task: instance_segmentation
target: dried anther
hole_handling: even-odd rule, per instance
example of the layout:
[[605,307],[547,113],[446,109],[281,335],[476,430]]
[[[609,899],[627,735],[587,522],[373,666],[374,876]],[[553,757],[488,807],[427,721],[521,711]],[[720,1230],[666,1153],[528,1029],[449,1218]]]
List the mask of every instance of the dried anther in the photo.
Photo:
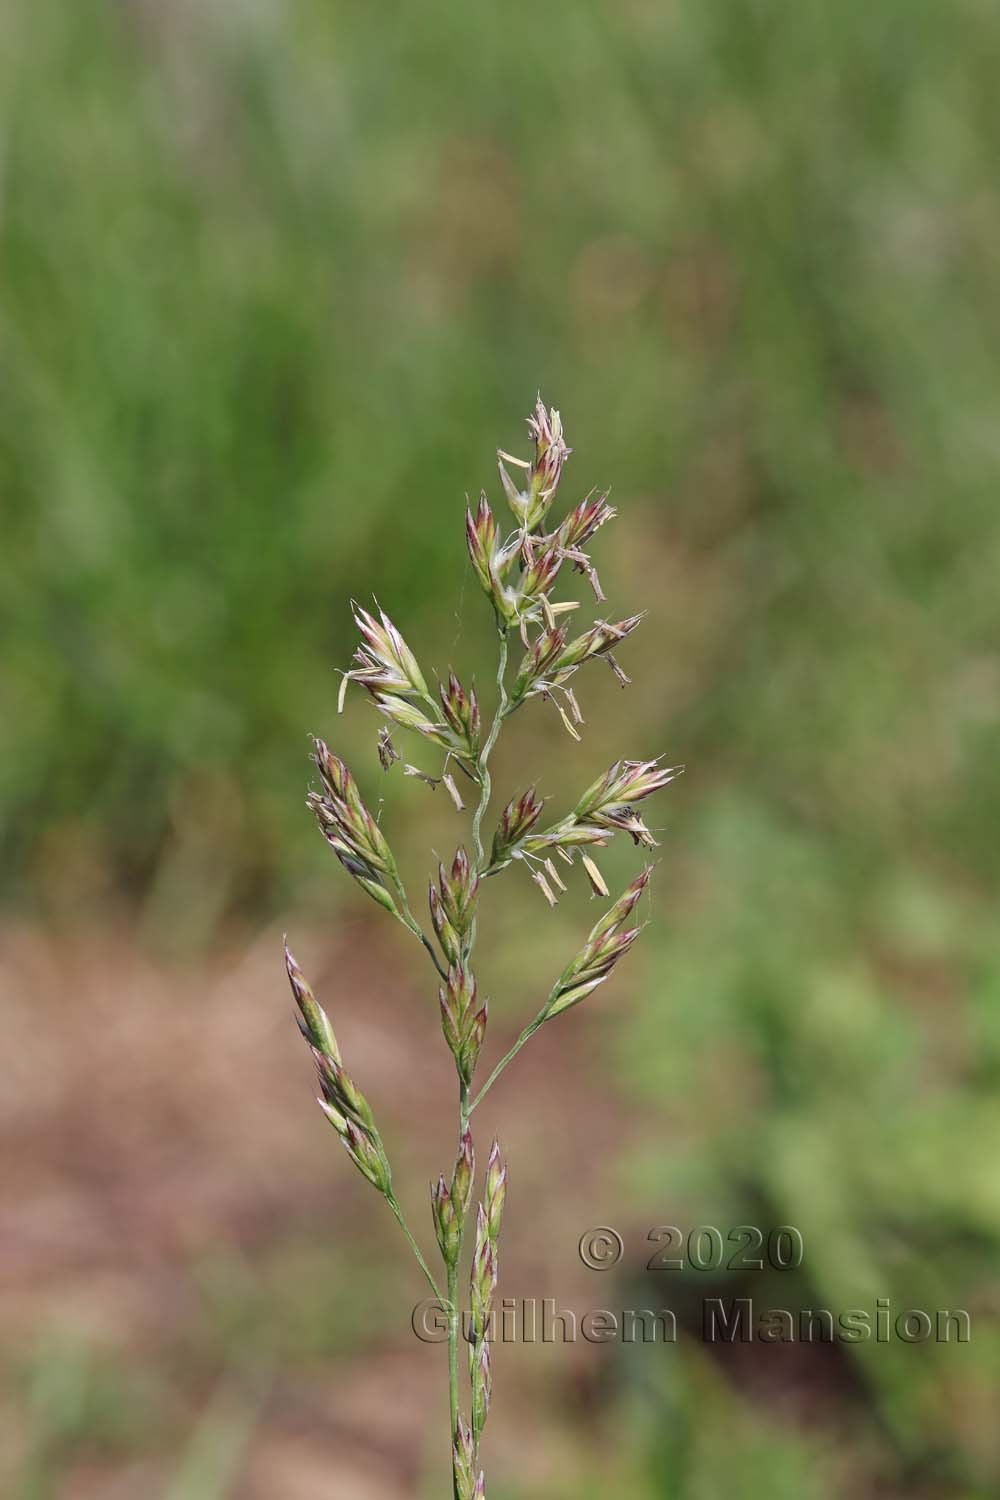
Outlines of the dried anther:
[[461,812],[465,810],[465,805],[454,779],[447,771],[442,777],[442,781],[457,811]]
[[383,771],[388,772],[394,762],[401,758],[394,747],[389,729],[384,727],[378,733],[377,746],[379,761]]

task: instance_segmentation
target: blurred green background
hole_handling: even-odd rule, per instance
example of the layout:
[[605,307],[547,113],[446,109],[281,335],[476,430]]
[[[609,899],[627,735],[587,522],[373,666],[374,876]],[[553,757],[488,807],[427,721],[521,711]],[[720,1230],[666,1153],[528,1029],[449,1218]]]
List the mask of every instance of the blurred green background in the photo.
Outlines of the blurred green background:
[[[711,1349],[689,1334],[675,1348],[500,1351],[490,1500],[896,1497],[991,1497],[999,1489],[1000,1107],[998,428],[1000,13],[984,0],[779,5],[767,0],[404,6],[307,1],[80,0],[60,7],[14,2],[0,17],[0,319],[2,984],[10,1075],[0,1113],[11,1183],[4,1207],[3,1491],[22,1500],[443,1495],[443,1362],[405,1327],[420,1283],[316,1120],[279,970],[279,931],[289,928],[388,1123],[415,1223],[427,1228],[422,1184],[452,1153],[433,997],[417,956],[354,900],[301,807],[309,729],[335,739],[384,813],[412,883],[461,836],[457,816],[423,786],[377,770],[374,716],[357,694],[336,719],[336,674],[352,650],[348,599],[378,594],[425,663],[491,676],[488,612],[464,564],[463,498],[495,485],[494,449],[526,452],[523,421],[537,390],[561,409],[573,449],[561,499],[610,483],[622,515],[596,547],[610,608],[650,614],[621,657],[637,683],[626,697],[603,671],[580,686],[588,730],[576,747],[542,706],[519,716],[498,762],[498,792],[581,788],[615,755],[667,754],[690,769],[662,798],[663,847],[644,952],[490,1099],[512,1155],[511,1254],[502,1291],[614,1308],[750,1294],[768,1306],[968,1308],[972,1343]],[[521,1024],[592,914],[578,889],[552,914],[515,876],[487,905],[494,1047]],[[798,1225],[806,1243],[801,1270],[741,1282],[718,1273],[644,1273],[652,1226]],[[616,1273],[583,1273],[574,1246],[592,1222],[620,1228],[627,1254]],[[633,867],[624,849],[604,861],[616,881]]]

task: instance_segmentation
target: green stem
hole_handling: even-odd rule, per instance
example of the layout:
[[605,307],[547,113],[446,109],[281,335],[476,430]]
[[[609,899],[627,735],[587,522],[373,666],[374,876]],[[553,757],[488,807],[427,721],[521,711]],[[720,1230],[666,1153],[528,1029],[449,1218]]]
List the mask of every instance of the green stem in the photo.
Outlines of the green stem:
[[[473,818],[472,833],[477,863],[481,870],[486,864],[481,831],[482,822],[491,797],[491,780],[488,764],[509,706],[505,680],[508,658],[507,628],[498,621],[499,653],[496,679],[498,694],[496,711],[485,741],[475,763],[476,776],[480,786],[480,796]],[[449,1456],[453,1463],[453,1450],[459,1415],[459,1347],[461,1327],[461,1315],[458,1305],[458,1282],[465,1236],[464,1221],[460,1227],[458,1251],[452,1264],[447,1265],[447,1284],[449,1312],[448,1362],[449,1368],[450,1447]],[[471,1112],[468,1086],[464,1081],[460,1083],[459,1112],[459,1141],[464,1137]],[[475,941],[475,924],[473,924],[465,952],[466,960]],[[453,1466],[453,1494],[458,1499],[458,1481]]]
[[[459,1412],[459,1380],[458,1355],[460,1336],[461,1315],[457,1303],[458,1282],[464,1245],[465,1226],[464,1219],[460,1226],[458,1250],[453,1263],[447,1267],[447,1279],[449,1310],[448,1362],[449,1366],[449,1400],[452,1447],[456,1436]],[[468,1086],[460,1082],[459,1137],[460,1143],[468,1126],[470,1112]],[[459,1500],[457,1476],[453,1473],[455,1500]]]
[[521,1033],[511,1048],[497,1064],[471,1104],[469,1111],[471,1115],[509,1064],[544,1022],[547,1016],[549,1000],[545,1006],[534,1019]]
[[448,1269],[449,1330],[448,1347],[450,1430],[449,1460],[452,1470],[454,1500],[460,1500],[458,1488],[458,1478],[454,1465],[454,1446],[458,1429],[459,1403],[458,1360],[458,1333],[459,1315],[456,1304],[458,1277],[458,1261]]
[[426,950],[441,980],[447,981],[447,971],[443,966],[438,957],[432,944],[412,914],[407,905],[404,909],[403,925],[415,935]]
[[568,965],[551,989],[541,1009],[532,1021],[524,1028],[511,1048],[497,1064],[469,1106],[469,1116],[476,1109],[496,1081],[528,1041],[547,1019],[551,1007],[566,979]]
[[427,1281],[436,1299],[442,1301],[441,1293],[433,1276],[428,1267],[420,1249],[406,1222],[398,1202],[391,1190],[385,1194],[386,1199],[404,1234],[413,1252],[417,1262]]
[[473,841],[479,866],[483,868],[485,860],[481,834],[481,824],[490,799],[492,783],[488,767],[488,761],[497,740],[502,723],[508,708],[508,699],[504,680],[508,657],[507,627],[501,627],[499,633],[499,656],[497,673],[498,705],[487,737],[476,763],[481,789],[480,799],[473,820]]
[[447,971],[442,965],[433,946],[410,909],[405,890],[394,864],[389,873],[398,899],[399,907],[395,914],[400,923],[418,939],[426,950],[440,978],[447,981]]

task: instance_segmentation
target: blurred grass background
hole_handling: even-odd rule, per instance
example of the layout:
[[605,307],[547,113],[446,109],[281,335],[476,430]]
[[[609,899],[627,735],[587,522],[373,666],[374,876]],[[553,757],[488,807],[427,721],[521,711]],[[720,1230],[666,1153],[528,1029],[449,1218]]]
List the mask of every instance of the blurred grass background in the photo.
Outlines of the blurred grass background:
[[[705,1275],[648,1285],[643,1238],[653,1224],[798,1224],[807,1244],[802,1273],[766,1286],[777,1305],[969,1307],[973,1344],[760,1350],[725,1360],[690,1339],[674,1350],[505,1351],[490,1495],[666,1497],[991,1496],[997,1492],[1000,984],[997,333],[1000,310],[996,8],[982,0],[780,5],[770,0],[395,6],[118,0],[51,7],[14,2],[0,18],[0,612],[0,805],[10,1086],[0,1119],[10,1151],[4,1489],[20,1499],[441,1494],[440,1456],[421,1419],[431,1368],[386,1303],[420,1292],[314,1120],[276,960],[279,926],[308,933],[329,1006],[384,1084],[415,1195],[450,1139],[402,1054],[430,1029],[407,952],[353,905],[301,810],[307,730],[334,735],[385,810],[415,884],[429,844],[455,842],[457,819],[418,784],[378,778],[367,707],[335,720],[336,671],[352,650],[347,600],[376,591],[425,662],[488,674],[486,610],[464,569],[463,496],[494,485],[493,450],[525,451],[523,419],[538,389],[562,410],[573,451],[562,494],[612,482],[623,517],[600,538],[601,575],[614,606],[651,612],[624,658],[638,685],[625,699],[603,673],[584,685],[587,738],[575,748],[541,709],[519,723],[497,768],[504,797],[538,764],[546,792],[586,784],[611,755],[668,753],[691,769],[668,794],[652,926],[628,976],[492,1103],[523,1181],[519,1295],[568,1295],[576,1238],[591,1221],[631,1226],[622,1277],[584,1281],[584,1306],[717,1293]],[[552,917],[513,883],[486,955],[497,1028],[514,1029],[589,914],[579,892]],[[554,1101],[544,1146],[531,1131],[543,1099]]]

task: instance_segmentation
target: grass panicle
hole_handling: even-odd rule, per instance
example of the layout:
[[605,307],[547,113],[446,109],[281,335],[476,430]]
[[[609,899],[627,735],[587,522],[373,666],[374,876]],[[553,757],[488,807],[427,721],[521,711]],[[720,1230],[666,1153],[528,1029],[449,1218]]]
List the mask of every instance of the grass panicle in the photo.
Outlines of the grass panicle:
[[[623,686],[630,681],[613,654],[642,622],[641,612],[594,623],[572,634],[566,619],[583,601],[553,596],[573,576],[586,578],[598,602],[605,599],[587,545],[616,514],[604,494],[590,494],[554,526],[550,522],[569,455],[560,415],[539,400],[528,422],[535,453],[525,460],[498,450],[498,469],[515,528],[504,536],[486,495],[466,514],[466,540],[473,571],[492,607],[498,640],[497,699],[487,730],[477,693],[450,670],[433,697],[414,653],[385,611],[352,606],[361,640],[351,669],[343,674],[339,708],[352,682],[365,689],[378,711],[397,728],[431,742],[444,756],[438,776],[402,763],[403,774],[447,787],[459,813],[465,806],[450,768],[455,764],[476,789],[470,854],[462,843],[428,883],[429,936],[413,916],[387,836],[371,813],[349,768],[317,737],[312,758],[320,781],[306,799],[325,839],[360,886],[418,937],[437,970],[441,1029],[456,1064],[458,1131],[454,1168],[430,1184],[432,1224],[446,1279],[453,1500],[486,1496],[480,1449],[493,1394],[491,1335],[499,1271],[499,1241],[507,1191],[507,1164],[496,1139],[490,1148],[474,1223],[469,1222],[477,1176],[471,1117],[483,1097],[538,1028],[582,1001],[607,980],[642,932],[635,912],[653,871],[646,866],[599,920],[549,991],[540,1009],[474,1095],[473,1086],[487,1034],[488,1000],[481,995],[473,964],[481,880],[524,868],[548,905],[556,905],[578,864],[591,893],[607,898],[610,891],[594,855],[620,833],[645,849],[657,842],[636,806],[669,784],[684,768],[650,760],[619,759],[592,782],[567,816],[541,828],[545,805],[533,786],[513,794],[500,812],[487,852],[482,830],[492,796],[490,758],[505,722],[532,698],[553,704],[574,741],[584,722],[571,680],[593,660],[607,661]],[[370,1104],[345,1067],[330,1021],[286,946],[286,966],[300,1026],[318,1071],[321,1107],[361,1174],[386,1198],[435,1294],[438,1288],[394,1196],[390,1163]],[[378,759],[386,774],[402,759],[385,727],[377,736]],[[468,1390],[463,1402],[458,1352],[463,1331],[468,1345]],[[458,1305],[462,1262],[470,1241],[467,1307]],[[524,651],[508,684],[509,639],[516,634]]]

